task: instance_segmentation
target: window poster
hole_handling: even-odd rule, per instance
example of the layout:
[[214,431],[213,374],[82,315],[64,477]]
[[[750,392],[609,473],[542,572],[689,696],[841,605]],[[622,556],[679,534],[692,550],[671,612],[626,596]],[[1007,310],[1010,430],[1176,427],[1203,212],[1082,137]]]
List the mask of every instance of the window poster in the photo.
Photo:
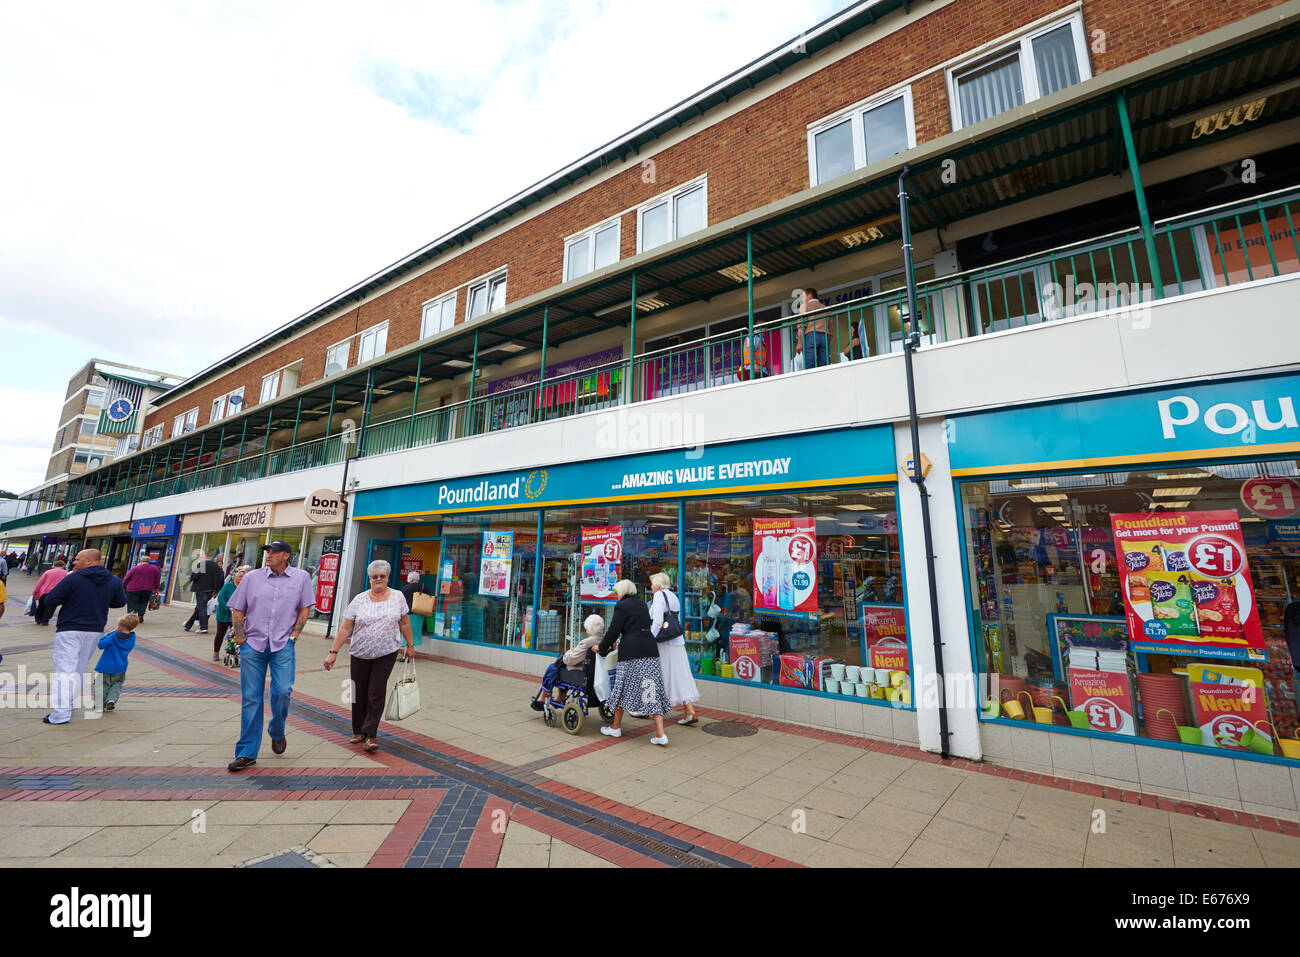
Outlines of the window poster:
[[622,525],[605,526],[583,526],[581,542],[583,560],[582,567],[581,598],[585,601],[615,601],[614,586],[620,578],[623,543]]
[[1123,598],[1131,644],[1134,652],[1234,658],[1262,661],[1267,659],[1239,518],[1233,510],[1111,514],[1111,524],[1123,581]]
[[815,518],[800,517],[796,518],[754,518],[753,523],[754,588],[753,609],[759,611],[815,619],[818,611],[816,561],[817,555]]
[[[1264,743],[1263,753],[1273,754],[1273,743],[1268,733],[1267,703],[1263,691],[1263,673],[1256,668],[1224,667],[1209,665],[1192,665],[1187,668],[1196,722],[1202,733],[1202,745],[1233,750],[1247,750],[1250,740]],[[1247,732],[1254,732],[1244,741]]]
[[483,533],[483,548],[480,565],[479,594],[484,596],[499,597],[508,597],[511,577],[514,536],[514,531],[496,531],[488,530]]

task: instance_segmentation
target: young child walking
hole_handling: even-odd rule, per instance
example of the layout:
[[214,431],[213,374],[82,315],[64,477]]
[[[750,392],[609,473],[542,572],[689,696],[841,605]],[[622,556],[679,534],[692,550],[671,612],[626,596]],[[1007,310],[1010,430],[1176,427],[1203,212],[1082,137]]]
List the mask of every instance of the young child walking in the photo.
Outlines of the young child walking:
[[136,641],[134,630],[140,623],[140,617],[134,613],[127,613],[120,618],[116,630],[105,635],[99,640],[98,647],[104,650],[94,670],[103,676],[102,711],[114,711],[123,686],[128,663],[128,657]]

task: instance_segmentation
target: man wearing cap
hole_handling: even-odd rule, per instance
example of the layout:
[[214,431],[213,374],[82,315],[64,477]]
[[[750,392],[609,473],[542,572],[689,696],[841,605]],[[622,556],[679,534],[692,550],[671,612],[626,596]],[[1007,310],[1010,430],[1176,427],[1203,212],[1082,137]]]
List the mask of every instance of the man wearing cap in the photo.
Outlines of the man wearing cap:
[[241,735],[236,748],[236,757],[227,767],[234,773],[255,764],[261,743],[266,676],[269,668],[271,688],[271,715],[267,728],[275,755],[286,750],[286,722],[295,670],[295,644],[315,602],[310,575],[290,564],[292,549],[286,542],[276,540],[263,547],[266,557],[264,566],[246,574],[227,604],[232,616],[232,634],[240,649],[240,673],[242,698]]

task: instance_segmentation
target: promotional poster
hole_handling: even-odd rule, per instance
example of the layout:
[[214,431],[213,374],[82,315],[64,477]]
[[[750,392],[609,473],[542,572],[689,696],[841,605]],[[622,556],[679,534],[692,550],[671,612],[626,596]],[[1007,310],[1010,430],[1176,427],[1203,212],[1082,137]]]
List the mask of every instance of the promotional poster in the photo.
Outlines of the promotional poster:
[[817,616],[816,519],[800,517],[796,518],[754,518],[753,523],[754,589],[753,610],[813,618]]
[[1123,583],[1123,599],[1133,652],[1266,660],[1265,646],[1238,516],[1234,510],[1111,514],[1111,522]]
[[[1266,698],[1263,692],[1263,673],[1256,668],[1226,667],[1194,664],[1187,667],[1196,723],[1201,729],[1203,746],[1245,751],[1241,737],[1252,728],[1259,734],[1268,735]],[[1266,753],[1273,753],[1271,740]]]
[[621,525],[606,526],[583,526],[581,543],[583,559],[582,572],[581,596],[584,601],[616,601],[613,589],[620,577],[623,541]]
[[490,531],[483,532],[483,548],[480,565],[479,594],[485,596],[504,597],[508,596],[511,576],[514,536],[512,531]]

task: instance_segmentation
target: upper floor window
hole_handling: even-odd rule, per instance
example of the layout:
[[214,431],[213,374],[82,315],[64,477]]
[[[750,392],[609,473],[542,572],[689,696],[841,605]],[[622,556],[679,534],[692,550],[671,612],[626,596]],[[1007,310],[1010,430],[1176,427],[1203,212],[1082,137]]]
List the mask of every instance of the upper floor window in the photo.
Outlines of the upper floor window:
[[441,298],[425,304],[423,311],[421,338],[450,329],[454,325],[457,300],[457,294],[454,292]]
[[1091,78],[1081,14],[1076,14],[1031,32],[970,64],[951,70],[947,76],[954,129],[965,127]]
[[199,409],[197,407],[187,412],[174,417],[172,433],[173,438],[190,431],[196,428]]
[[95,435],[97,431],[97,420],[92,417],[82,418],[80,425],[80,436],[85,437],[90,437]]
[[505,303],[507,275],[504,273],[478,283],[470,287],[469,293],[467,319],[472,319],[502,307]]
[[278,396],[280,388],[281,370],[277,371],[263,378],[261,388],[259,402],[265,402],[273,399]]
[[144,433],[142,445],[142,449],[147,449],[162,442],[163,438],[163,425],[159,424]]
[[586,231],[565,241],[563,281],[575,279],[585,274],[617,262],[619,258],[620,244],[620,220],[614,220]]
[[102,406],[104,395],[103,391],[93,390],[87,392],[86,404],[89,406]]
[[386,350],[387,322],[361,333],[359,340],[359,353],[358,362],[363,363],[383,354]]
[[638,251],[645,251],[707,227],[707,179],[703,178],[687,184],[642,206],[638,211]]
[[226,415],[235,415],[244,407],[244,387],[242,386],[228,394]]
[[833,117],[810,126],[808,135],[811,185],[817,185],[907,150],[915,145],[915,130],[913,121],[911,91],[904,89],[853,107]]
[[219,421],[225,414],[225,407],[226,397],[224,395],[213,400],[210,415],[210,423]]
[[332,376],[347,369],[350,354],[351,338],[327,348],[323,376]]

